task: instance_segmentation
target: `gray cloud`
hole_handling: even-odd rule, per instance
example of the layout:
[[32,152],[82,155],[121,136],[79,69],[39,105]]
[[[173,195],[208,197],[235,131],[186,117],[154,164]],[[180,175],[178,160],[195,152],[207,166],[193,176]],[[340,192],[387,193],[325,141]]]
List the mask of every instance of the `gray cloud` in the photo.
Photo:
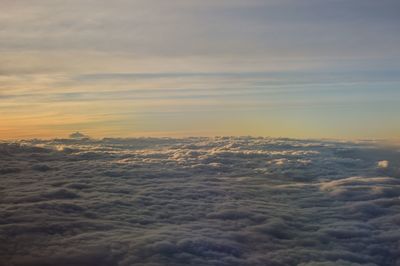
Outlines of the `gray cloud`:
[[[287,130],[286,126],[297,128],[297,121],[310,126],[291,135],[299,137],[375,137],[392,138],[399,129],[394,113],[398,113],[399,84],[399,3],[395,0],[324,1],[308,0],[299,1],[293,0],[203,1],[117,0],[112,2],[104,0],[59,1],[55,0],[16,1],[2,0],[1,5],[5,11],[0,16],[0,93],[2,116],[1,123],[9,125],[2,132],[3,138],[39,137],[55,127],[58,135],[65,134],[73,128],[89,130],[93,133],[121,136],[133,131],[138,135],[175,135],[254,134],[279,136]],[[107,133],[101,128],[107,124]],[[345,132],[337,129],[348,128]]]
[[[400,180],[391,174],[398,173],[398,151],[381,147],[369,142],[360,143],[240,137],[159,139],[153,138],[131,139],[71,139],[37,140],[0,144],[1,205],[0,228],[1,265],[368,265],[395,265],[399,264],[398,243]],[[378,161],[390,161],[385,169],[377,167]]]
[[199,3],[183,1],[116,1],[111,4],[107,1],[70,1],[66,3],[62,1],[50,1],[44,0],[34,6],[28,1],[7,1],[3,4],[8,7],[8,13],[0,17],[2,24],[2,50],[28,50],[32,51],[55,50],[89,50],[135,54],[137,56],[150,56],[183,57],[196,55],[203,56],[240,55],[269,57],[278,55],[287,58],[308,56],[315,57],[346,55],[360,58],[398,56],[396,45],[399,40],[395,33],[399,21],[396,11],[399,7],[398,1],[331,1],[327,4],[312,0],[306,1],[247,1],[245,5],[238,1],[203,1]]

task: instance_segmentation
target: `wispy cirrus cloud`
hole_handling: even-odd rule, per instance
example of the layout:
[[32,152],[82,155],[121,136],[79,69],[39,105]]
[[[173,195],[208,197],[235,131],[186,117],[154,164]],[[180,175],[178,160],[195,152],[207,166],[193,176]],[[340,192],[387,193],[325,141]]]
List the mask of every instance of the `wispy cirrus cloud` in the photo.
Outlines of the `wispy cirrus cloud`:
[[[126,125],[131,123],[129,113],[149,113],[150,109],[159,110],[159,116],[147,116],[151,124],[163,124],[164,115],[176,109],[193,116],[170,117],[171,123],[186,131],[196,131],[200,128],[184,128],[196,119],[198,125],[211,118],[208,111],[221,114],[221,119],[229,120],[232,115],[238,118],[237,126],[226,125],[224,132],[239,134],[283,135],[286,131],[291,136],[326,136],[336,128],[350,127],[348,132],[335,132],[335,137],[394,137],[398,132],[393,114],[398,112],[399,59],[397,2],[391,0],[379,1],[332,1],[323,4],[316,1],[245,1],[203,1],[199,3],[183,1],[115,1],[111,4],[106,1],[71,1],[67,2],[42,0],[33,5],[28,1],[1,1],[7,11],[0,14],[0,93],[2,110],[7,109],[8,118],[16,118],[13,127],[23,129],[23,125],[17,123],[19,114],[26,115],[33,109],[40,116],[50,112],[59,113],[61,117],[76,115],[75,109],[80,109],[80,113],[91,112],[86,116],[100,116],[107,112],[114,120],[104,120],[104,127],[127,136]],[[353,121],[341,122],[343,108],[349,111]],[[298,127],[296,120],[301,120],[306,127],[301,134],[290,129]],[[379,117],[385,117],[375,128],[367,129]],[[277,131],[260,128],[260,124],[271,124]],[[86,129],[97,135],[98,129],[88,123]],[[141,122],[139,127],[149,132],[154,130]],[[44,129],[41,124],[37,124],[36,130],[40,136]],[[294,106],[301,107],[301,111],[293,113],[289,111]],[[256,113],[248,112],[249,105],[259,109]],[[14,135],[11,131],[1,135],[8,138]],[[327,111],[318,106],[336,106]],[[64,135],[72,125],[66,123]],[[323,121],[335,121],[332,127]],[[317,117],[311,114],[324,114],[325,118]],[[211,132],[213,127],[201,124]],[[170,130],[164,127],[157,130],[164,132]],[[360,123],[362,129],[351,126]],[[236,129],[250,128],[247,132]],[[271,112],[271,106],[279,106]]]

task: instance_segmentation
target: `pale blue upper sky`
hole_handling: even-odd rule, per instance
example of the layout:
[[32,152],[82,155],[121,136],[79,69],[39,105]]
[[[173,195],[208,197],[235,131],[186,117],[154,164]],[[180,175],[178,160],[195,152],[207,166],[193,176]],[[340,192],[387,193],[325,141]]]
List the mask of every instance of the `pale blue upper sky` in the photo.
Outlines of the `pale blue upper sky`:
[[0,138],[39,137],[63,136],[71,131],[80,130],[95,136],[165,136],[208,135],[252,135],[320,138],[395,138],[400,135],[400,33],[400,2],[395,0],[247,0],[164,1],[158,0],[111,1],[101,0],[40,0],[36,1],[0,0],[2,10],[0,19]]

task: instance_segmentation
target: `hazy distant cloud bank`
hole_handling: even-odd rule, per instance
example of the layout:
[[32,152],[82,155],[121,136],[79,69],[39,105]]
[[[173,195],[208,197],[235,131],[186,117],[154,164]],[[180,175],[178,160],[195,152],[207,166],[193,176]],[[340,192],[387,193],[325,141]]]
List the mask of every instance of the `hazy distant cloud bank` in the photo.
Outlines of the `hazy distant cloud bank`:
[[44,141],[38,140],[0,144],[0,265],[181,265],[371,265],[400,265],[400,183],[399,150],[383,148],[369,142],[356,143],[260,138],[221,138],[155,139],[110,139],[96,140],[84,138]]

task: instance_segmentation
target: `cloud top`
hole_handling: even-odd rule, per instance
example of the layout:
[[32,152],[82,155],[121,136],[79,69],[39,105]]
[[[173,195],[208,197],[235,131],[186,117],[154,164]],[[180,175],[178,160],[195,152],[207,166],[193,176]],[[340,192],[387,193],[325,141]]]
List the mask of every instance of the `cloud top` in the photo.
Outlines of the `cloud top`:
[[0,144],[0,173],[2,180],[0,239],[2,265],[236,265],[395,265],[400,262],[398,250],[400,217],[399,213],[400,181],[396,164],[387,164],[384,172],[375,165],[384,158],[394,162],[399,158],[398,151],[388,150],[369,142],[343,142],[241,137],[174,139],[170,138],[112,139],[70,139],[38,140]]

